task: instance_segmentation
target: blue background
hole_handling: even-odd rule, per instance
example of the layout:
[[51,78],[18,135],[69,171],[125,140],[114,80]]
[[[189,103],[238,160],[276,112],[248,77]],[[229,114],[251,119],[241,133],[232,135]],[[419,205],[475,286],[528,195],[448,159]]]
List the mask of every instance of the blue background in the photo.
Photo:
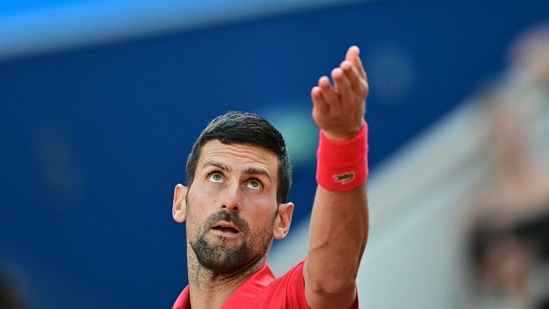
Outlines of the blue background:
[[[269,115],[277,111],[309,112],[310,107],[309,92],[320,76],[326,74],[343,59],[346,48],[353,43],[360,46],[370,82],[367,117],[370,127],[370,165],[372,170],[441,117],[449,113],[472,92],[507,64],[506,52],[516,36],[532,25],[548,17],[549,1],[471,1],[449,2],[419,0],[415,1],[363,1],[296,10],[196,27],[188,27],[101,44],[75,47],[0,60],[0,188],[2,214],[0,218],[0,258],[23,274],[32,304],[37,308],[169,308],[186,281],[184,226],[176,224],[171,217],[173,185],[184,180],[185,160],[195,138],[211,118],[230,109],[240,109]],[[309,213],[315,185],[314,158],[295,165],[295,181],[290,197],[296,204],[295,225]],[[404,55],[409,69],[406,90],[402,96],[387,97],[375,90],[402,78],[397,70],[391,73],[373,60],[386,50]],[[3,16],[38,9],[46,5],[36,0],[1,5]],[[52,7],[68,5],[69,0],[49,3]],[[2,29],[2,33],[15,33],[17,29]]]

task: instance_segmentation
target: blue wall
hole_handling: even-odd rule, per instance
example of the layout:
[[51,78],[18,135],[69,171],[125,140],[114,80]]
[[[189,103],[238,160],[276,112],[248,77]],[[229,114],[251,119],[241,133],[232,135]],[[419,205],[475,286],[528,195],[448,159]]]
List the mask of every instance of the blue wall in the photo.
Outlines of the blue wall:
[[[0,62],[0,161],[2,213],[0,217],[0,260],[20,269],[26,278],[30,297],[36,308],[168,308],[186,282],[184,227],[173,222],[171,212],[173,185],[184,180],[184,163],[193,141],[205,124],[213,117],[230,109],[240,109],[265,113],[278,110],[310,110],[309,91],[319,77],[338,65],[350,44],[360,45],[371,86],[367,116],[370,126],[370,160],[372,169],[439,118],[449,112],[484,80],[506,65],[504,54],[515,37],[528,27],[548,16],[549,1],[489,1],[482,4],[469,0],[453,4],[423,0],[419,1],[381,1],[305,11],[193,29],[188,29],[98,46],[59,51]],[[297,203],[296,221],[300,220],[309,212],[314,188],[314,159],[296,166],[296,179],[290,198]]]

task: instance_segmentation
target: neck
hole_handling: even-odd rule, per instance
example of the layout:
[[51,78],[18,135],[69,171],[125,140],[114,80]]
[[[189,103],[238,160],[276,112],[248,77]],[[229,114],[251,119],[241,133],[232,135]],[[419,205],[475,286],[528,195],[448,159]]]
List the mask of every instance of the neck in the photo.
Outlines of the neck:
[[191,304],[191,308],[195,309],[208,308],[220,308],[234,291],[244,282],[263,267],[266,262],[266,255],[237,271],[232,273],[224,273],[211,270],[206,268],[199,264],[194,253],[188,253],[188,260],[189,287]]

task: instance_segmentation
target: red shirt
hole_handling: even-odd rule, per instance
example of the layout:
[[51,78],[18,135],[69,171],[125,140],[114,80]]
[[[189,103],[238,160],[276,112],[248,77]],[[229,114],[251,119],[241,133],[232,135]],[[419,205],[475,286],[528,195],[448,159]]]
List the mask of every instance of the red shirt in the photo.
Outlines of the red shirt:
[[[281,277],[276,278],[270,268],[267,264],[238,287],[225,302],[221,309],[257,309],[261,308],[292,309],[306,309],[310,308],[306,300],[305,294],[303,272],[303,266],[304,262],[302,261]],[[189,287],[187,286],[181,293],[174,304],[173,309],[191,309],[190,302]],[[351,308],[358,308],[358,296]]]

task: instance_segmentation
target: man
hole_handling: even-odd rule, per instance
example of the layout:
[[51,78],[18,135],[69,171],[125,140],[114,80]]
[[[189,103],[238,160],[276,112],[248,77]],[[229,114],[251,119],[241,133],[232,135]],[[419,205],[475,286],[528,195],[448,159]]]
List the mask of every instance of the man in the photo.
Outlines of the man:
[[178,223],[186,222],[189,284],[178,297],[172,308],[358,308],[358,298],[355,280],[368,235],[368,213],[365,183],[367,178],[367,129],[364,117],[368,85],[357,47],[352,45],[348,50],[344,61],[330,73],[334,84],[324,75],[311,91],[313,106],[312,117],[320,129],[317,170],[317,187],[311,217],[309,248],[307,258],[279,278],[275,278],[266,262],[274,239],[283,239],[289,231],[294,205],[286,200],[291,181],[291,169],[286,148],[281,134],[264,119],[256,115],[242,112],[230,112],[213,120],[197,139],[187,162],[186,186],[179,184],[174,189],[173,216]]

